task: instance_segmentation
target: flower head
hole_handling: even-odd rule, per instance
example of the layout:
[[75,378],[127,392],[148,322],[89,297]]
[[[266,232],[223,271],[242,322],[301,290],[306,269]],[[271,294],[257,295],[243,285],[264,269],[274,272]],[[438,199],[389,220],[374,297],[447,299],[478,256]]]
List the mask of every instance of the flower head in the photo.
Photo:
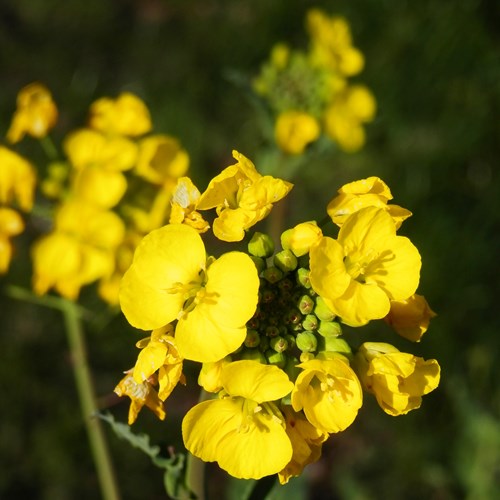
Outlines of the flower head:
[[341,227],[337,240],[327,237],[322,238],[310,251],[311,267],[310,280],[315,291],[319,293],[331,311],[342,318],[343,323],[353,326],[360,326],[374,319],[381,319],[389,313],[391,300],[403,300],[414,294],[419,282],[421,260],[418,251],[408,238],[396,235],[396,227],[392,218],[385,210],[374,207],[366,207],[352,214]]
[[195,406],[185,415],[182,426],[182,432],[185,445],[190,452],[207,462],[217,461],[220,467],[237,478],[256,479],[280,472],[292,459],[292,446],[285,429],[284,419],[274,401],[280,399],[288,394],[293,386],[284,372],[275,366],[265,365],[249,360],[241,360],[226,365],[222,371],[222,383],[224,390],[221,399],[206,401]]
[[218,216],[214,222],[213,228],[215,236],[224,241],[241,241],[244,237],[245,231],[267,216],[270,212],[274,204],[286,196],[293,186],[288,182],[269,176],[261,176],[251,161],[237,151],[233,151],[233,157],[237,160],[236,164],[228,167],[212,180],[198,201],[197,210],[216,208]]
[[208,265],[204,245],[200,236],[196,230],[186,225],[172,224],[156,230],[146,236],[136,250],[132,265],[123,278],[120,296],[120,301],[123,312],[132,325],[146,330],[159,328],[177,319],[175,338],[180,355],[184,358],[202,362],[217,361],[238,348],[242,343],[246,335],[245,323],[252,317],[256,307],[259,282],[255,266],[249,256],[240,252],[228,252]]
[[318,122],[314,117],[307,113],[291,110],[282,113],[277,117],[275,127],[275,134],[276,142],[282,151],[288,154],[294,155],[298,155],[302,154],[308,144],[318,139],[320,132],[320,126]]

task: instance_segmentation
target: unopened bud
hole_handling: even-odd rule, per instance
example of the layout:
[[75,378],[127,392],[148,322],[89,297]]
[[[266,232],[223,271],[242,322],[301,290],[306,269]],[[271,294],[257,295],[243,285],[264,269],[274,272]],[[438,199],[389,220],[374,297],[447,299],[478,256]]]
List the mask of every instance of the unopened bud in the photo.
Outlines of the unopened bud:
[[276,337],[278,336],[280,332],[278,327],[276,326],[272,326],[272,325],[266,327],[265,332],[268,337]]
[[341,326],[338,322],[332,321],[321,321],[319,326],[318,331],[323,337],[337,337],[342,335],[342,331]]
[[351,348],[347,342],[343,338],[333,337],[326,337],[321,339],[318,345],[320,351],[327,352],[332,352],[339,353],[349,358],[352,356],[352,352]]
[[266,358],[262,352],[258,349],[246,349],[241,352],[241,359],[248,360],[252,360],[257,361],[263,364],[266,364],[267,362]]
[[307,314],[302,324],[302,328],[303,326],[304,330],[308,330],[312,331],[317,329],[318,327],[318,320],[316,316],[312,314]]
[[266,264],[264,259],[262,258],[251,255],[250,256],[256,267],[259,274],[266,268]]
[[280,368],[284,368],[286,364],[287,359],[285,354],[281,352],[281,353],[277,352],[273,350],[269,349],[265,354],[269,364],[271,364],[279,367]]
[[260,341],[260,337],[257,331],[252,329],[248,329],[244,344],[246,347],[251,348],[258,346]]
[[316,304],[314,310],[315,315],[322,321],[331,321],[335,318],[335,314],[330,310],[320,295],[315,298]]
[[272,349],[279,353],[286,351],[288,347],[288,343],[286,339],[280,336],[276,336],[278,337],[271,338],[270,341],[270,345],[271,349]]
[[314,354],[309,352],[302,352],[300,355],[300,362],[303,363],[311,360],[315,358]]
[[248,245],[248,252],[255,257],[266,258],[270,257],[274,252],[274,243],[270,236],[263,233],[257,232],[253,234],[253,235]]
[[283,272],[279,269],[278,268],[273,266],[268,268],[263,271],[262,275],[264,279],[273,284],[279,281],[283,278]]
[[317,345],[317,339],[313,332],[309,331],[299,332],[296,338],[296,344],[299,350],[303,352],[312,352],[316,351]]
[[297,266],[298,262],[296,256],[289,250],[283,250],[274,255],[274,265],[284,272],[290,272],[295,270]]
[[302,295],[298,303],[298,307],[301,313],[305,315],[309,314],[313,311],[315,304],[313,299],[308,295]]
[[305,288],[307,289],[311,288],[311,285],[309,276],[310,272],[309,269],[307,269],[302,267],[297,270],[297,282]]

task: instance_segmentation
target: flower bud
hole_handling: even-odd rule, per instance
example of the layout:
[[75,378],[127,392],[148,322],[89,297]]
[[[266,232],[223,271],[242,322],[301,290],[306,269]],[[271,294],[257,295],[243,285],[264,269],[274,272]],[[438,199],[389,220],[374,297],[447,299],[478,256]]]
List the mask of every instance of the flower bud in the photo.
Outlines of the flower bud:
[[270,348],[274,350],[279,353],[286,351],[288,347],[288,343],[286,339],[285,338],[281,336],[276,336],[278,337],[271,338],[270,341]]
[[283,272],[279,269],[276,267],[269,267],[263,271],[262,275],[264,279],[273,284],[279,281],[283,278]]
[[300,362],[303,363],[311,360],[315,358],[314,354],[312,353],[306,352],[302,352],[300,355]]
[[267,350],[265,354],[269,364],[271,364],[279,367],[280,368],[284,368],[286,364],[287,358],[285,354],[281,352],[282,353],[279,353],[273,350],[269,349],[270,350]]
[[266,264],[264,259],[262,258],[251,255],[250,256],[256,267],[259,274],[266,268]]
[[315,303],[314,302],[312,298],[308,295],[304,295],[299,299],[298,306],[298,307],[301,313],[305,315],[309,314],[313,311]]
[[310,271],[308,270],[310,269],[302,268],[302,267],[297,270],[297,282],[305,288],[310,289],[311,287],[309,276]]
[[296,256],[289,250],[283,250],[274,255],[274,265],[278,268],[284,272],[290,272],[295,270],[297,266],[298,262]]
[[331,321],[335,318],[335,314],[330,310],[324,301],[321,296],[317,296],[315,300],[316,300],[316,304],[314,308],[314,313],[320,320],[325,321]]
[[303,352],[312,352],[316,351],[317,345],[317,339],[313,332],[309,331],[304,331],[297,334],[296,340],[296,344],[299,350]]
[[248,245],[248,252],[255,257],[266,258],[270,257],[274,252],[274,243],[272,239],[269,235],[259,232],[255,232],[252,237]]
[[347,342],[343,338],[331,337],[322,337],[318,343],[318,350],[324,353],[333,352],[342,354],[348,358],[352,358],[352,352],[351,348]]
[[241,359],[250,360],[252,360],[265,364],[267,363],[266,357],[264,355],[259,349],[245,349],[240,353]]
[[318,327],[318,320],[316,316],[312,314],[308,314],[302,323],[302,328],[303,326],[304,330],[308,330],[312,331],[317,329]]
[[338,322],[332,321],[321,321],[319,326],[318,331],[323,337],[337,337],[342,335],[342,331],[341,326]]
[[244,345],[249,348],[257,347],[258,346],[260,341],[260,337],[257,331],[252,329],[248,329],[247,332],[246,339],[245,337]]
[[280,332],[278,327],[276,326],[271,325],[266,327],[265,332],[268,337],[276,337],[278,336]]
[[309,252],[310,248],[320,240],[322,236],[322,231],[317,225],[315,221],[310,222],[305,222],[299,224],[293,228],[286,231],[281,235],[281,243],[283,248],[291,250],[297,257],[301,257]]

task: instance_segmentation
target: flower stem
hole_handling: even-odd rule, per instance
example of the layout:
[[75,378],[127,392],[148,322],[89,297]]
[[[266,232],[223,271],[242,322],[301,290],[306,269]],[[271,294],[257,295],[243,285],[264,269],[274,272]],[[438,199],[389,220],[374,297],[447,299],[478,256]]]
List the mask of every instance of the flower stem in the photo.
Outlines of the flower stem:
[[118,491],[113,468],[100,420],[93,415],[97,412],[95,393],[87,361],[84,334],[81,322],[82,308],[73,302],[63,298],[51,296],[45,296],[39,297],[20,287],[10,286],[5,288],[6,294],[13,298],[57,309],[63,314],[72,363],[80,404],[82,416],[86,429],[94,462],[97,472],[103,500],[119,500],[120,496]]

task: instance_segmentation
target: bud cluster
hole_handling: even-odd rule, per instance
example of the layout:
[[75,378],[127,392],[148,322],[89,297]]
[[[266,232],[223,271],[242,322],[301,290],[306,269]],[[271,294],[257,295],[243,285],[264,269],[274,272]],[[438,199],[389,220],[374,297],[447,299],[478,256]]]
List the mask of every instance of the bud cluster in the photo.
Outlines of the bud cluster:
[[249,253],[253,256],[260,273],[259,301],[255,315],[247,322],[247,335],[245,341],[238,354],[241,359],[252,359],[284,368],[296,365],[298,357],[301,361],[307,361],[321,352],[332,351],[345,353],[351,353],[347,343],[339,338],[342,334],[341,326],[319,295],[312,289],[309,279],[309,267],[308,256],[297,257],[289,248],[274,253],[274,243],[268,235],[255,232],[248,246]]

